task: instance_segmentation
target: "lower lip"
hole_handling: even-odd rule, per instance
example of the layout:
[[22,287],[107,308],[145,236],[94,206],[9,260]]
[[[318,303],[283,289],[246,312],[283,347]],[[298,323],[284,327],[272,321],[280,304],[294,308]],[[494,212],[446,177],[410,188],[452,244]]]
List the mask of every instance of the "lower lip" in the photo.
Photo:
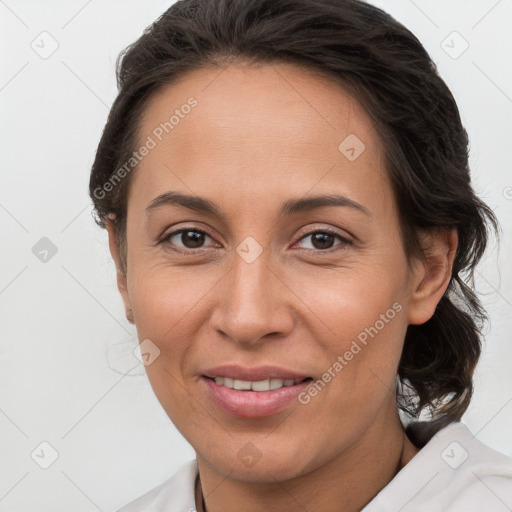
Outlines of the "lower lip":
[[302,392],[307,388],[312,381],[308,380],[291,386],[285,386],[276,390],[262,391],[244,391],[232,389],[218,384],[213,380],[209,378],[203,377],[202,379],[205,383],[211,398],[224,411],[236,416],[250,418],[266,417],[277,413],[283,410],[291,404],[297,397]]

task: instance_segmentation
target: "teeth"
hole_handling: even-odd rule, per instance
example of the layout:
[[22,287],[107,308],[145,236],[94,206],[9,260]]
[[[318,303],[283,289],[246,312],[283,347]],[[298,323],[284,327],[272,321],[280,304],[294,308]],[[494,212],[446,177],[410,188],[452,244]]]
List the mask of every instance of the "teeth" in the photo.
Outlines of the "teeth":
[[239,390],[250,390],[251,388],[251,382],[249,381],[235,380],[234,379],[233,384],[234,389]]
[[[253,382],[249,385],[253,391],[269,391],[271,388],[271,384],[270,380],[266,379],[268,380]],[[271,389],[276,389],[281,386],[276,387]]]
[[266,391],[278,389],[284,386],[291,386],[295,384],[300,383],[303,379],[268,379],[261,381],[248,381],[233,379],[231,378],[215,377],[215,383],[232,389],[241,390]]

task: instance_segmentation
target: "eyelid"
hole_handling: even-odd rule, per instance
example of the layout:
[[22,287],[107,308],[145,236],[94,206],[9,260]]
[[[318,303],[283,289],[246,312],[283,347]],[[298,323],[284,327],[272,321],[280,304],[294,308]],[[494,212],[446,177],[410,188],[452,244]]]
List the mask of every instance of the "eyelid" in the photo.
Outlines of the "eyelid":
[[338,236],[343,239],[347,241],[352,241],[354,237],[350,233],[345,230],[340,230],[342,229],[331,226],[320,225],[319,226],[317,222],[312,228],[310,223],[306,229],[301,228],[299,232],[298,239],[302,239],[305,235],[306,236],[320,232],[324,232]]
[[[298,239],[294,243],[292,247],[296,245],[304,239],[317,233],[326,233],[333,236],[337,237],[341,240],[341,244],[337,244],[340,245],[352,245],[353,243],[352,239],[342,234],[334,228],[330,227],[319,227],[315,228],[310,228],[301,235],[299,235]],[[326,254],[342,249],[336,249],[337,246],[327,249],[323,250],[319,249],[301,249],[309,253],[322,254]]]
[[[330,227],[318,227],[316,228],[309,228],[299,235],[292,247],[296,245],[304,239],[317,233],[326,233],[339,238],[342,243],[337,245],[352,245],[353,243],[350,237],[344,235],[334,228]],[[185,226],[169,232],[161,237],[157,244],[158,245],[168,243],[172,245],[170,241],[172,237],[187,231],[193,231],[207,236],[213,240],[216,240],[207,230],[193,226]],[[207,246],[194,249],[171,249],[181,254],[188,254],[193,255],[199,252],[203,252],[209,248]],[[319,249],[301,249],[308,253],[323,254],[340,250],[335,247],[323,250]]]
[[[172,245],[170,241],[172,237],[188,231],[192,231],[203,234],[207,236],[213,240],[215,240],[213,236],[207,231],[205,229],[192,226],[185,226],[169,232],[161,237],[157,243],[157,245],[168,243]],[[181,249],[173,249],[179,253],[189,253],[191,254],[206,250],[209,248],[201,247],[200,248],[183,250]]]

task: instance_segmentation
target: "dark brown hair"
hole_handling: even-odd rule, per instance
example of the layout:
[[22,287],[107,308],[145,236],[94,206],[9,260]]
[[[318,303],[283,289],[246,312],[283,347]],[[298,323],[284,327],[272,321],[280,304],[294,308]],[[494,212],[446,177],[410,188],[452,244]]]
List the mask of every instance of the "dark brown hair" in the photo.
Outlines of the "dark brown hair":
[[371,117],[380,136],[399,211],[404,247],[407,255],[422,254],[419,235],[422,230],[456,228],[458,243],[450,284],[431,319],[423,325],[409,325],[399,368],[398,406],[416,418],[421,411],[430,410],[435,421],[426,435],[409,431],[417,445],[422,445],[436,429],[460,418],[469,405],[472,393],[472,375],[481,352],[481,328],[486,315],[473,289],[473,272],[486,247],[489,228],[499,229],[494,213],[475,195],[471,185],[468,161],[468,136],[462,124],[455,100],[423,46],[411,32],[382,10],[358,0],[180,0],[173,5],[149,27],[139,39],[120,54],[117,61],[118,95],[113,104],[98,147],[90,178],[90,195],[95,206],[96,222],[103,227],[111,214],[119,237],[122,263],[126,266],[126,202],[131,173],[111,186],[105,186],[136,148],[138,123],[147,101],[162,86],[171,84],[188,71],[233,63],[291,63],[337,80],[360,101]]

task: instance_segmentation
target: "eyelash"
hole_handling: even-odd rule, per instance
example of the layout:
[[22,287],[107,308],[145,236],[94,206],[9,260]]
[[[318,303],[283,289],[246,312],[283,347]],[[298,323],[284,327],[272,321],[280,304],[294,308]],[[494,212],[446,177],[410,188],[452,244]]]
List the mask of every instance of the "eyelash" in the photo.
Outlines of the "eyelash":
[[[334,230],[329,228],[324,228],[322,229],[317,229],[306,233],[295,243],[299,242],[308,237],[319,233],[332,235],[340,239],[341,243],[342,249],[329,248],[324,250],[320,249],[302,249],[308,254],[316,253],[316,255],[320,254],[331,253],[337,250],[343,250],[344,247],[352,245],[352,242],[348,239],[344,237]],[[208,236],[213,239],[206,231],[191,227],[185,227],[167,234],[159,241],[157,245],[166,243],[170,245],[174,245],[170,241],[171,238],[184,232],[193,232]],[[192,256],[205,251],[208,248],[203,248],[182,250],[171,247],[172,251],[188,256]]]

